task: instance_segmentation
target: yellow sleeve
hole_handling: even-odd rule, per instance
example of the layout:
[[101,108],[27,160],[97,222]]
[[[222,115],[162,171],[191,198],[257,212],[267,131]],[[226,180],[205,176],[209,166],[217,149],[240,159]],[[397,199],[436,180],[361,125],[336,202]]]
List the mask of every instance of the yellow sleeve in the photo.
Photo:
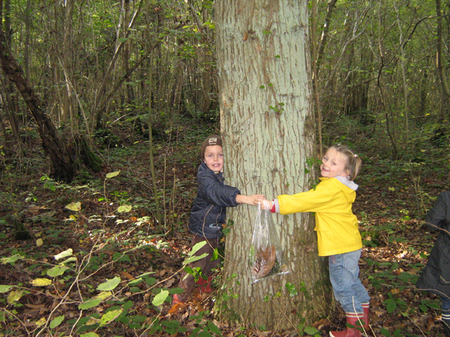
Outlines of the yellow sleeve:
[[336,185],[327,181],[323,181],[317,185],[315,189],[293,195],[281,195],[277,197],[280,209],[280,214],[291,214],[301,212],[332,212],[337,201],[343,197],[341,189],[337,188]]

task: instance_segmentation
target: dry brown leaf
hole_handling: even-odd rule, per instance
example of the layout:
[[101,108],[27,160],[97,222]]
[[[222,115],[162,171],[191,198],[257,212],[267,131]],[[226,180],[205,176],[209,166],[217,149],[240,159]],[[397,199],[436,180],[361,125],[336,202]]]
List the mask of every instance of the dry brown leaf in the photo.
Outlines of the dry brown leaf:
[[179,312],[188,306],[187,305],[186,303],[177,303],[172,306],[168,312],[168,314],[174,314]]
[[133,280],[134,278],[131,274],[125,271],[123,271],[119,274],[123,277],[121,278],[125,278],[129,280]]
[[331,323],[328,319],[324,318],[325,319],[321,319],[318,321],[313,323],[313,327],[319,330],[324,327],[326,326],[330,326],[331,324]]
[[168,289],[169,288],[173,286],[178,282],[175,278],[172,278],[168,280],[165,285]]
[[274,265],[276,256],[275,251],[275,247],[272,245],[265,250],[259,250],[255,257],[255,261],[252,267],[252,274],[257,277],[261,277],[265,276],[270,272]]

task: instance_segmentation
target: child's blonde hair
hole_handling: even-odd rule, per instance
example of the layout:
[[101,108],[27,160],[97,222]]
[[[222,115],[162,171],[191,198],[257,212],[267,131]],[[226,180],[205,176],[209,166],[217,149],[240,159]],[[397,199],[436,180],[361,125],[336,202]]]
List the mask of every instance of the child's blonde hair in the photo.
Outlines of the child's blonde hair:
[[346,156],[346,168],[349,172],[349,180],[354,180],[357,176],[359,172],[362,162],[361,158],[356,154],[348,147],[344,145],[339,144],[333,145],[329,148],[333,148],[338,152]]

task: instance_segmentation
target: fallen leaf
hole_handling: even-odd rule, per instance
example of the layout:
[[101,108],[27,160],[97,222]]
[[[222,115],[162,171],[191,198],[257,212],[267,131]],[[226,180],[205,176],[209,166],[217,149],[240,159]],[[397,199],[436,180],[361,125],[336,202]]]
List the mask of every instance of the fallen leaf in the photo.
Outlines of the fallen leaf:
[[119,274],[123,277],[122,278],[130,279],[128,280],[133,280],[134,278],[131,274],[125,271],[123,271]]
[[430,316],[429,318],[428,316],[427,323],[427,330],[430,331],[431,331],[432,328],[435,327],[435,322],[434,318]]
[[187,303],[177,303],[172,306],[168,312],[168,314],[173,314],[177,313],[181,311],[185,308],[187,307]]
[[255,258],[255,261],[252,267],[252,274],[257,277],[261,277],[265,276],[270,272],[274,265],[276,256],[275,253],[275,249],[273,245],[270,245],[267,249],[258,251]]
[[34,286],[40,287],[44,287],[49,285],[53,283],[52,282],[50,279],[44,278],[39,278],[32,280],[30,283]]

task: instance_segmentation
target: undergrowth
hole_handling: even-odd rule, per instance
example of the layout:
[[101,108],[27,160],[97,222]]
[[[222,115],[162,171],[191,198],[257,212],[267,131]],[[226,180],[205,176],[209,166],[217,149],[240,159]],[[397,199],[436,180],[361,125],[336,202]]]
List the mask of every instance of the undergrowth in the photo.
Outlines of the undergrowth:
[[[183,136],[157,144],[155,150],[156,166],[158,170],[158,196],[153,195],[148,164],[149,148],[144,140],[121,146],[105,149],[103,155],[109,165],[104,173],[95,177],[82,170],[72,184],[59,184],[48,177],[46,163],[33,161],[33,168],[12,162],[2,167],[0,221],[0,252],[2,267],[0,271],[1,336],[65,336],[78,335],[86,337],[107,335],[134,336],[168,335],[217,336],[227,335],[238,336],[278,335],[277,333],[258,329],[232,328],[215,320],[213,308],[214,296],[200,294],[185,309],[189,314],[180,314],[177,307],[172,304],[171,295],[182,291],[176,287],[181,270],[190,259],[187,226],[191,204],[196,192],[195,177],[198,160],[197,146],[212,129],[200,131],[196,128],[191,133],[185,125]],[[436,147],[423,140],[422,150],[395,160],[381,153],[359,134],[341,135],[329,141],[350,142],[364,160],[363,169],[357,182],[360,186],[354,208],[359,220],[364,246],[361,262],[361,277],[371,296],[371,336],[438,336],[443,334],[439,324],[440,304],[436,296],[416,291],[414,284],[425,263],[436,236],[423,225],[423,217],[441,191],[449,185],[448,152],[446,147]],[[332,328],[344,328],[342,312],[337,308],[326,320],[312,326],[301,326],[285,335],[322,336]],[[157,222],[155,215],[155,197],[161,198],[164,222]],[[297,290],[291,287],[288,292],[295,296]]]

